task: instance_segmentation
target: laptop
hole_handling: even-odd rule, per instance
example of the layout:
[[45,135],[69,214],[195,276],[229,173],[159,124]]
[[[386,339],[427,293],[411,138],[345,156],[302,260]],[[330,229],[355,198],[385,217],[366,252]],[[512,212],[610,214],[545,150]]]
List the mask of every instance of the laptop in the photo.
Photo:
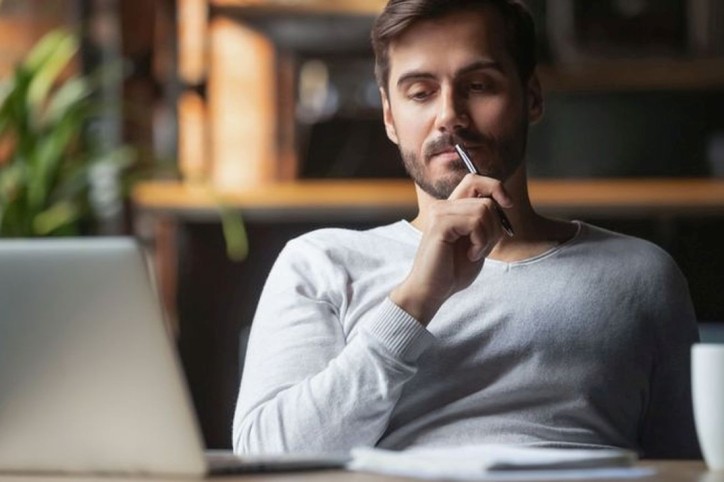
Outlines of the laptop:
[[294,455],[238,457],[228,452],[205,452],[202,437],[172,338],[166,329],[141,249],[132,238],[80,238],[76,239],[0,240],[0,472],[151,474],[201,476],[213,473],[272,471],[344,467],[346,455]]

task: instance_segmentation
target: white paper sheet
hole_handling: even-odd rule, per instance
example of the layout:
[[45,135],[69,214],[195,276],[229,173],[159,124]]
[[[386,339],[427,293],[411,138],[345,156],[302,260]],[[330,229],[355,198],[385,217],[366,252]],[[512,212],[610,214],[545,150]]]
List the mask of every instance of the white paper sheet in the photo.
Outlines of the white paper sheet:
[[348,466],[351,470],[364,471],[428,479],[473,480],[553,480],[583,478],[634,478],[652,475],[654,471],[650,469],[632,467],[637,459],[636,454],[630,451],[611,449],[592,450],[537,448],[495,445],[478,445],[451,448],[417,449],[398,452],[372,448],[359,448],[352,451],[352,460]]

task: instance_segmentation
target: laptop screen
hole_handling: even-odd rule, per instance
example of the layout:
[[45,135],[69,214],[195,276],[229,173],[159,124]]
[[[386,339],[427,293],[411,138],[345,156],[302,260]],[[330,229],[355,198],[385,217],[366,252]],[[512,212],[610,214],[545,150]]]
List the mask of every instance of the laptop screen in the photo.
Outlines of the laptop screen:
[[0,471],[202,474],[206,470],[200,433],[173,344],[165,329],[158,302],[147,275],[144,257],[134,240],[127,238],[85,238],[57,240],[0,240],[0,412]]

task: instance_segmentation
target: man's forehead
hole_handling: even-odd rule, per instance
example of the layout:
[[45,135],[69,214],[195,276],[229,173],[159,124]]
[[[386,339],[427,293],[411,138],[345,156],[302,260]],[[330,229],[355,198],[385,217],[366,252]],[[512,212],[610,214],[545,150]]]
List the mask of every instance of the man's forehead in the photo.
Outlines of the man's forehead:
[[[404,71],[424,71],[439,63],[460,63],[459,68],[475,63],[494,63],[500,66],[508,55],[502,19],[494,9],[455,12],[437,19],[423,20],[412,25],[389,45],[390,77],[404,75]],[[397,81],[390,79],[393,83]]]
[[455,32],[466,26],[474,32],[484,31],[489,35],[505,35],[506,22],[501,12],[490,4],[485,4],[458,9],[436,17],[416,20],[409,24],[390,45],[408,43],[416,32],[429,32],[437,30]]

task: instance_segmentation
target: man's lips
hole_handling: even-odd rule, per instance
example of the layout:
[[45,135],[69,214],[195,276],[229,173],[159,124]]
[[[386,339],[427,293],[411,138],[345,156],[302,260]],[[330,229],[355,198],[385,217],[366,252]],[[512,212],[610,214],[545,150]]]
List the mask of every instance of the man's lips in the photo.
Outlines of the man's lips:
[[450,146],[439,147],[433,151],[429,154],[428,153],[428,158],[431,158],[437,156],[451,153],[456,154],[456,152],[453,145],[448,145]]
[[452,149],[447,149],[438,151],[429,156],[427,160],[437,159],[435,160],[452,161],[459,160],[458,156],[454,149],[450,148]]
[[[436,151],[430,155],[429,155],[428,159],[439,157],[454,159],[460,160],[461,163],[463,161],[459,159],[459,157],[453,146],[451,146]],[[480,146],[473,146],[463,145],[468,152],[474,151]]]

